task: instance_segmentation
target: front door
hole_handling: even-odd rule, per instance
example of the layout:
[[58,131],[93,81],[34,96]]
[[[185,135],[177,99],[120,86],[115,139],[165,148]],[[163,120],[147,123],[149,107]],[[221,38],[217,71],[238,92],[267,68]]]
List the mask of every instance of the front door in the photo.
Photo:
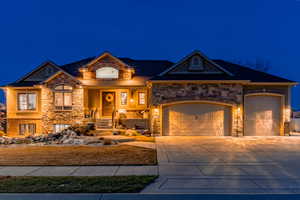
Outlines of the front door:
[[102,116],[105,117],[112,117],[113,112],[115,105],[115,92],[111,92],[107,91],[108,92],[102,92]]

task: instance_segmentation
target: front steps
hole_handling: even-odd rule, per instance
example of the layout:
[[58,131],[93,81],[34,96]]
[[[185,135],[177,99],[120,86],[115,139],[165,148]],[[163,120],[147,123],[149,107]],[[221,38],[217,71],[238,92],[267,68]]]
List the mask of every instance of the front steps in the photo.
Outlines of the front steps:
[[98,119],[95,124],[95,126],[97,130],[100,129],[112,129],[113,127],[112,119]]

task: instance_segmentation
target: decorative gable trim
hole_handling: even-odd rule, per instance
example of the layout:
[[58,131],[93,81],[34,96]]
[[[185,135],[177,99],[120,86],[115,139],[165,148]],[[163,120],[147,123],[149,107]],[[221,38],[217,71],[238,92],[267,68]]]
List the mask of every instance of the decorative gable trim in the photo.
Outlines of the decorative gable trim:
[[54,79],[58,76],[62,74],[64,74],[69,77],[77,83],[80,84],[80,81],[78,80],[74,77],[68,73],[62,70],[59,71],[41,83],[46,83]]
[[[183,58],[178,62],[176,63],[172,66],[161,73],[160,72],[159,76],[162,76],[168,73],[177,67],[185,61],[195,55],[198,55],[203,58],[210,63],[220,70],[227,74],[231,76],[233,76],[233,74],[219,65],[213,61],[211,60],[201,52],[198,50],[196,50],[194,51]],[[171,73],[178,74],[210,74],[206,72],[197,73],[197,72],[178,72],[173,72]],[[214,73],[216,73],[215,71]]]
[[36,72],[40,70],[44,67],[50,65],[54,67],[58,70],[59,70],[60,72],[61,68],[53,62],[51,61],[46,61],[44,62],[37,67],[32,71],[28,73],[24,76],[17,80],[16,82],[20,82],[23,81],[29,77]]
[[116,57],[112,55],[112,54],[108,52],[105,52],[103,53],[99,56],[92,60],[92,61],[85,65],[85,67],[89,68],[91,66],[95,64],[100,60],[107,56],[108,56],[117,61],[120,65],[125,66],[126,66],[128,65]]

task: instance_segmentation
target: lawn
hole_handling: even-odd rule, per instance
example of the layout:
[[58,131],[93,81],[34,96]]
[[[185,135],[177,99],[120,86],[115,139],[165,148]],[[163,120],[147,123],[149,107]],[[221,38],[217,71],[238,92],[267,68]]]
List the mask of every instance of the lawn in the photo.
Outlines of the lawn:
[[103,177],[38,177],[22,176],[20,177],[0,177],[0,192],[3,193],[117,193],[126,193],[137,192],[141,191],[144,187],[153,181],[158,177],[156,176],[125,176]]
[[56,166],[87,165],[157,165],[156,150],[154,149],[125,145],[117,145],[115,146],[104,146],[100,147],[90,146],[29,146],[0,148],[0,166]]

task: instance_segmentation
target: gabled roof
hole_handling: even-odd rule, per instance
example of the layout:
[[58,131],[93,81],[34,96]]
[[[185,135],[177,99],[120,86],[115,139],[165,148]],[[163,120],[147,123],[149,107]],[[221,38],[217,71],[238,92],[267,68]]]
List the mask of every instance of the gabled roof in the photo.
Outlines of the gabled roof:
[[50,65],[58,69],[59,70],[60,70],[59,66],[52,61],[48,60],[49,61],[46,61],[42,63],[33,70],[30,72],[26,74],[24,74],[26,75],[22,77],[15,82],[20,82],[24,80],[34,73],[46,66],[49,65]]
[[73,76],[66,72],[62,70],[61,70],[57,72],[45,80],[39,83],[46,83],[50,81],[56,77],[61,74],[65,74],[66,75],[75,81],[75,82],[80,83],[79,80],[78,80]]
[[118,58],[114,56],[109,52],[105,51],[107,52],[105,52],[101,54],[97,57],[92,60],[88,63],[87,62],[86,67],[92,66],[92,65],[100,60],[105,57],[109,57],[111,58],[122,65],[123,65],[127,66],[126,65],[123,61]]
[[216,68],[218,68],[218,69],[226,74],[231,76],[232,75],[231,72],[223,68],[216,63],[211,60],[201,52],[199,50],[195,50],[183,58],[179,61],[169,68],[168,68],[159,74],[159,76],[163,76],[165,75],[177,67],[185,61],[192,57],[196,55],[198,55],[205,59],[206,61],[210,63]]
[[[174,68],[180,63],[187,58],[200,51],[194,51],[182,60],[175,64],[167,60],[138,60],[129,58],[119,57],[114,57],[121,62],[130,67],[134,67],[135,71],[135,76],[139,76],[146,77],[152,81],[185,80],[221,80],[219,81],[226,80],[234,81],[236,80],[240,81],[241,80],[253,82],[259,82],[282,83],[295,84],[296,82],[283,78],[259,71],[246,67],[221,60],[211,60],[207,58],[209,62],[210,62],[220,69],[225,73],[207,74],[199,74],[195,73],[185,74],[169,74],[168,72]],[[78,61],[66,64],[59,66],[54,63],[50,61],[45,62],[37,67],[37,68],[23,77],[17,81],[7,85],[8,86],[21,87],[25,87],[32,86],[40,84],[45,81],[23,81],[25,79],[36,71],[40,69],[47,64],[51,64],[61,71],[75,78],[80,76],[79,69],[85,67],[92,62],[98,59],[100,57],[89,57]],[[205,56],[202,53],[201,56]]]
[[243,80],[253,82],[264,82],[277,83],[275,82],[282,83],[296,83],[296,82],[283,78],[263,72],[255,70],[250,68],[235,64],[222,60],[212,60],[224,69],[231,72],[232,75],[224,74],[179,74],[181,75],[168,74],[161,76],[156,76],[150,79],[154,81],[161,80],[212,80]]
[[[165,60],[137,60],[129,58],[116,57],[120,60],[125,63],[125,64],[135,68],[135,75],[140,76],[150,76],[150,77],[154,76],[158,74],[164,70],[170,67],[173,63],[169,61]],[[94,57],[91,57],[67,64],[66,64],[59,67],[61,68],[69,73],[77,78],[80,74],[79,69],[86,66],[86,65],[96,58]]]

